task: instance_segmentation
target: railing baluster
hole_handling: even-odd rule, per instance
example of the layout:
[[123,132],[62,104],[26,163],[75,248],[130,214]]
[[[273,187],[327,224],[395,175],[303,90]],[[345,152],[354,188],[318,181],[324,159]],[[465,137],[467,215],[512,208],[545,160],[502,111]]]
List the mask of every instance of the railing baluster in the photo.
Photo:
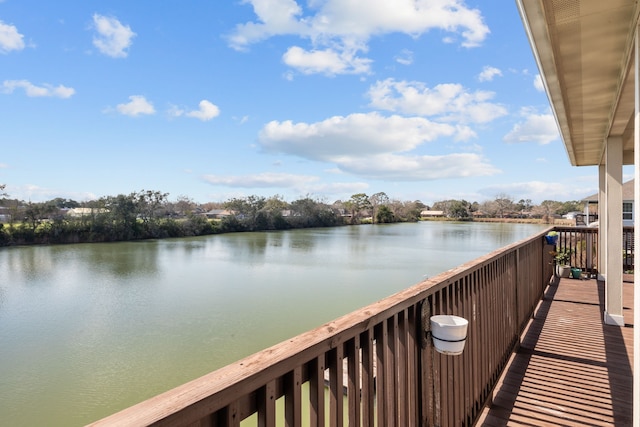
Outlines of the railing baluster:
[[388,385],[386,382],[385,367],[386,359],[386,349],[388,337],[386,325],[386,320],[378,324],[375,329],[376,345],[376,397],[377,405],[376,404],[378,425],[387,425],[386,412],[387,408],[385,397],[386,389]]
[[276,399],[276,392],[275,381],[271,381],[262,387],[258,393],[258,427],[275,427],[276,423],[275,405]]
[[360,356],[360,338],[358,334],[346,343],[346,355],[348,362],[348,382],[347,386],[348,394],[348,415],[349,425],[360,426],[360,390],[361,386],[360,367],[361,363]]
[[329,384],[329,407],[330,417],[329,422],[330,426],[342,426],[343,422],[344,393],[343,376],[343,350],[342,345],[339,345],[328,353],[328,363],[330,383]]
[[398,313],[397,317],[396,340],[395,350],[396,352],[396,397],[397,425],[402,426],[407,426],[407,418],[409,411],[407,403],[407,385],[408,381],[407,372],[407,361],[406,357],[407,351],[406,310]]
[[309,363],[309,391],[310,423],[310,427],[324,427],[325,423],[325,385],[324,381],[325,365],[325,356],[323,352]]
[[297,366],[294,370],[285,376],[285,424],[289,427],[301,426],[301,384],[302,382],[301,367]]
[[362,388],[361,392],[362,406],[362,426],[372,426],[374,419],[374,412],[375,408],[373,403],[375,394],[374,391],[374,377],[375,373],[374,368],[374,359],[373,336],[371,329],[366,329],[360,336],[360,341],[362,357]]

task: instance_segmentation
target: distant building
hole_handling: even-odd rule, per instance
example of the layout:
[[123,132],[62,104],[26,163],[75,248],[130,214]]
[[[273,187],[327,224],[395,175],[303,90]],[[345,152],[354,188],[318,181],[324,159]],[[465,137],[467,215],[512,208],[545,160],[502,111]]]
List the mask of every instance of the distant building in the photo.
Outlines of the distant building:
[[72,208],[67,210],[66,215],[73,218],[78,218],[98,214],[107,213],[109,210],[102,208]]
[[420,214],[421,217],[426,218],[440,217],[444,217],[444,211],[438,210],[422,210]]
[[206,217],[210,219],[220,219],[234,215],[234,212],[229,210],[221,209],[213,209],[205,213]]
[[[622,205],[623,226],[628,227],[634,226],[634,219],[633,215],[634,209],[634,180],[631,180],[623,184],[622,189]],[[582,200],[585,204],[585,212],[594,212],[595,209],[589,207],[598,204],[598,193],[596,193]],[[588,225],[597,226],[597,220],[594,224],[592,221],[586,221]],[[592,213],[591,213],[590,217],[596,216]]]

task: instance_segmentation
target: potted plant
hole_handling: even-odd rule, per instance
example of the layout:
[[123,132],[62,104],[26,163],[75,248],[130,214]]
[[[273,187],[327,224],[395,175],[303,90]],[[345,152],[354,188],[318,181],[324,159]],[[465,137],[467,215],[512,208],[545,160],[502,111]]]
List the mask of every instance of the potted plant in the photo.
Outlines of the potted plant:
[[556,269],[556,274],[560,277],[564,278],[568,278],[571,272],[570,261],[572,250],[567,248],[563,248],[557,251],[551,251],[551,253],[554,257],[554,261]]
[[550,245],[556,245],[558,238],[558,232],[556,231],[550,231],[545,237],[546,243]]

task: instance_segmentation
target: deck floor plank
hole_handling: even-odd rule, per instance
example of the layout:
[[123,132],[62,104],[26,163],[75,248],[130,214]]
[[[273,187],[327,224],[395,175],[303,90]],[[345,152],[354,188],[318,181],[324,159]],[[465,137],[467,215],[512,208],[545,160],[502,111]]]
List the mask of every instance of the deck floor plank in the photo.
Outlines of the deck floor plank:
[[550,285],[532,320],[523,334],[519,351],[513,355],[493,394],[492,402],[484,409],[476,425],[489,427],[512,426],[621,426],[632,425],[633,314],[633,283],[623,283],[625,327],[608,326],[603,323],[604,297],[604,283],[594,280],[561,279],[557,285]]

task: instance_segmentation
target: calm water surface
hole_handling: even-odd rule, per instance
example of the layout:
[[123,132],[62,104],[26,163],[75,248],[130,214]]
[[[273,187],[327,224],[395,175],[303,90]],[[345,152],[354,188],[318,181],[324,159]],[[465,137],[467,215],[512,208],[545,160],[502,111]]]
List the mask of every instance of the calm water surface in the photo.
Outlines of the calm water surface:
[[265,233],[240,233],[196,238],[138,242],[31,247],[0,248],[0,426],[81,426],[385,297],[439,273],[542,230],[545,226],[514,224],[423,222],[411,224],[375,225]]

